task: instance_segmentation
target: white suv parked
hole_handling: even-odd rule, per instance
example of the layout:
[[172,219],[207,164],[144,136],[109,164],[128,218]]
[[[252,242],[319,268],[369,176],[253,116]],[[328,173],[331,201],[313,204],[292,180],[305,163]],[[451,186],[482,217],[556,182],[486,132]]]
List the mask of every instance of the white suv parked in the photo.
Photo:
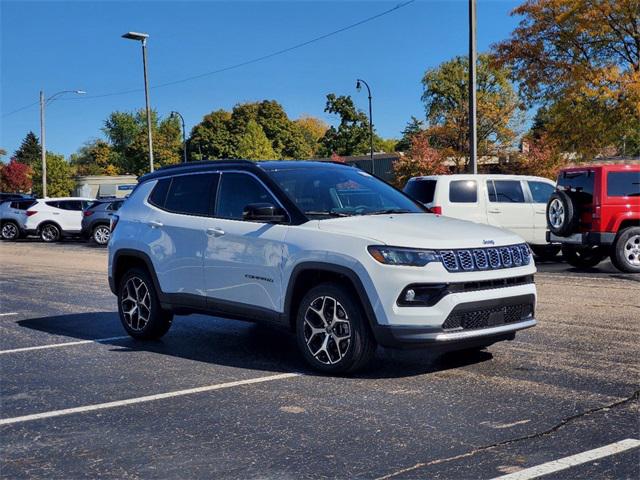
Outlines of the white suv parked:
[[536,292],[533,277],[536,270],[528,247],[520,237],[504,230],[427,213],[424,207],[384,182],[356,168],[335,163],[280,161],[274,162],[216,161],[191,163],[164,168],[140,178],[139,184],[112,221],[108,268],[110,289],[118,296],[119,315],[126,331],[135,338],[148,339],[163,336],[171,326],[173,315],[198,312],[283,326],[295,332],[301,353],[314,368],[327,372],[352,372],[364,366],[372,358],[377,344],[387,347],[442,347],[450,349],[481,348],[501,340],[513,339],[516,331],[534,326]]
[[63,236],[77,235],[81,234],[82,210],[95,200],[79,197],[61,197],[59,198],[50,198],[38,199],[26,212],[27,216],[24,227],[28,235],[38,235],[44,242],[55,242],[63,238]]
[[404,192],[425,205],[431,212],[451,217],[490,225],[513,231],[529,243],[534,253],[541,258],[553,258],[560,252],[560,245],[549,244],[546,239],[547,224],[546,219],[546,207],[549,197],[555,190],[555,182],[545,178],[532,176],[489,174],[483,175],[455,174],[414,177],[408,181],[404,188]]

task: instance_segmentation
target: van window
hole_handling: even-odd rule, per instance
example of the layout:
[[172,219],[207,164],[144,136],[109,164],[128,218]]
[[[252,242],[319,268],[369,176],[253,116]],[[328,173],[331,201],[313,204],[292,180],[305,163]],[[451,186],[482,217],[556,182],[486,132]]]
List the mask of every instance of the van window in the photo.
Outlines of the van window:
[[453,203],[473,203],[477,202],[477,182],[474,180],[457,180],[450,182],[449,201]]
[[489,197],[489,202],[506,203],[525,203],[524,193],[520,181],[508,180],[495,180],[487,182]]
[[437,180],[416,179],[408,182],[405,186],[403,192],[422,203],[429,203],[433,202]]
[[165,209],[172,212],[190,215],[199,215],[204,216],[208,214],[209,210],[210,200],[212,191],[215,191],[214,176],[217,180],[217,174],[195,174],[191,175],[176,176],[172,179],[165,203]]
[[607,178],[607,188],[608,196],[640,196],[640,172],[609,172]]
[[550,196],[555,190],[554,186],[544,182],[534,181],[528,181],[528,185],[531,192],[532,198],[534,203],[542,203],[546,204]]

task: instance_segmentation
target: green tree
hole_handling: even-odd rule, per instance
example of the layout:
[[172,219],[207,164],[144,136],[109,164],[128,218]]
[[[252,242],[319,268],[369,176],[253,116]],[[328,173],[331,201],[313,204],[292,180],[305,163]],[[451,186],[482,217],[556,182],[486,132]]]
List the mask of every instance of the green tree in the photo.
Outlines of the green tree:
[[31,131],[29,131],[23,140],[19,148],[15,151],[14,155],[15,159],[19,162],[33,167],[37,162],[41,161],[41,154],[42,150],[37,136]]
[[[366,114],[356,108],[351,96],[337,96],[332,93],[327,95],[327,101],[324,111],[339,116],[340,121],[337,127],[331,126],[325,133],[320,141],[321,145],[320,153],[325,156],[329,156],[333,153],[343,156],[360,155],[367,154],[370,150],[370,143],[369,122]],[[374,144],[378,137],[374,136]]]
[[424,121],[420,120],[413,115],[410,120],[405,127],[402,132],[402,137],[397,143],[395,147],[396,151],[403,152],[407,151],[411,148],[412,140],[413,136],[418,133],[422,132],[425,128]]
[[[47,152],[47,194],[49,197],[70,196],[75,184],[75,169],[65,159],[63,155]],[[42,163],[40,158],[33,167],[33,193],[37,196],[42,196]]]
[[229,124],[231,117],[231,113],[221,109],[210,113],[205,116],[201,122],[193,127],[188,143],[192,158],[200,160],[207,159],[215,159],[236,158],[234,140],[229,128]]
[[254,160],[274,159],[275,153],[262,127],[254,120],[249,120],[244,131],[240,136],[238,143],[237,153],[239,158]]
[[118,158],[110,144],[103,140],[98,139],[86,143],[75,153],[70,156],[70,164],[75,167],[77,175],[119,175]]
[[[427,70],[422,80],[424,90],[422,97],[431,134],[431,144],[436,148],[444,150],[445,156],[455,159],[458,172],[466,170],[469,161],[468,120],[469,116],[468,93],[468,58],[459,56],[434,68]],[[477,74],[477,134],[478,156],[495,155],[512,146],[521,123],[522,117],[518,98],[509,80],[507,70],[492,65],[489,56],[485,54],[478,57]]]
[[320,146],[319,142],[326,132],[329,127],[325,122],[315,117],[304,115],[293,122],[300,128],[308,149],[311,153],[309,157],[313,157],[317,156]]

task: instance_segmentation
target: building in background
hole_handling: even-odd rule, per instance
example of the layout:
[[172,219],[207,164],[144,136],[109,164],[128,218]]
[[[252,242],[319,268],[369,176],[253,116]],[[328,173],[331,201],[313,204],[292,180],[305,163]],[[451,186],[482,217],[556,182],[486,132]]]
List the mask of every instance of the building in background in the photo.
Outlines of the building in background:
[[79,197],[92,198],[117,197],[122,198],[128,196],[137,184],[137,176],[133,175],[123,175],[119,176],[82,176],[76,177],[76,186],[74,190],[74,195]]

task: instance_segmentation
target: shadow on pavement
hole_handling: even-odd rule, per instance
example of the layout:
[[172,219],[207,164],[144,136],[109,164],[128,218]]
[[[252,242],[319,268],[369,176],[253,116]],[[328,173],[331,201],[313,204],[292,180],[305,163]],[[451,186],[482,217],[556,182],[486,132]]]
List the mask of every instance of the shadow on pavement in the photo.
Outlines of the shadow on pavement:
[[[200,315],[176,316],[172,328],[166,336],[157,341],[143,341],[127,338],[104,341],[100,343],[113,346],[112,351],[124,354],[140,351],[151,352],[201,362],[246,369],[282,372],[300,372],[310,375],[318,375],[307,367],[298,350],[294,335],[283,329],[257,324]],[[438,354],[425,350],[389,351],[380,348],[369,369],[353,377],[362,379],[399,378],[427,374],[487,361],[493,357],[490,353],[483,351]],[[84,340],[114,337],[126,335],[116,312],[91,312],[26,319],[16,322],[22,327],[57,335],[61,335]]]

